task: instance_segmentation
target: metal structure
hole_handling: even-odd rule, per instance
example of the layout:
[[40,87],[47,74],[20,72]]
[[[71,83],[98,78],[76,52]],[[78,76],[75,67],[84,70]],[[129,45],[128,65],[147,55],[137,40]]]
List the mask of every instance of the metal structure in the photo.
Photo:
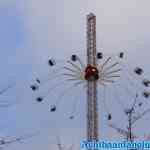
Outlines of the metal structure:
[[[112,119],[112,115],[108,109],[105,100],[106,95],[105,92],[106,87],[108,88],[111,83],[116,89],[122,86],[127,93],[126,95],[132,94],[130,89],[124,84],[128,82],[131,84],[132,88],[134,88],[134,83],[133,85],[132,80],[136,80],[134,76],[131,81],[128,77],[126,78],[127,82],[121,79],[124,86],[120,84],[112,84],[117,80],[114,79],[122,77],[120,73],[121,71],[124,77],[128,73],[127,68],[131,65],[124,66],[121,61],[124,57],[124,52],[120,52],[116,60],[116,56],[104,56],[102,52],[97,52],[96,47],[96,16],[92,13],[88,14],[86,19],[87,23],[87,49],[86,62],[82,62],[81,56],[74,54],[69,59],[61,60],[60,62],[64,61],[65,62],[61,67],[61,64],[57,70],[55,67],[59,62],[52,58],[48,59],[48,64],[51,68],[51,74],[49,74],[49,79],[43,82],[40,78],[36,78],[35,83],[30,86],[30,87],[34,92],[39,90],[45,84],[49,81],[54,81],[54,78],[57,83],[53,85],[49,88],[47,93],[43,95],[36,98],[36,102],[41,102],[49,96],[57,88],[62,87],[60,88],[65,90],[59,95],[57,94],[56,102],[50,107],[50,111],[53,112],[57,111],[58,105],[65,95],[68,95],[75,87],[79,86],[84,85],[83,88],[86,89],[87,95],[86,106],[87,128],[86,126],[87,141],[93,141],[98,140],[99,136],[98,121],[99,117],[98,116],[98,94],[103,91],[103,90],[98,91],[99,86],[104,88],[104,100],[101,96],[101,99],[104,104],[104,108],[107,112],[107,118],[110,122]],[[109,126],[115,129],[129,141],[133,141],[136,137],[133,133],[132,128],[134,123],[143,116],[149,112],[149,110],[144,111],[142,114],[135,116],[135,105],[137,105],[136,98],[134,103],[130,109],[125,112],[128,120],[128,124],[127,129],[123,129],[116,127],[113,123]],[[138,76],[143,75],[143,69],[137,66],[133,72]],[[120,94],[117,89],[114,93],[115,98],[112,100],[116,100],[124,109],[124,104],[119,99],[115,92]],[[150,81],[146,79],[141,82],[146,87],[150,87]],[[141,94],[146,98],[150,98],[150,92],[146,90]],[[66,89],[62,88],[63,85],[68,85],[68,83],[73,84]],[[69,118],[71,120],[75,118],[75,116],[73,113]],[[139,102],[138,106],[141,107],[143,103]],[[57,148],[62,149],[59,143]],[[75,97],[76,101],[81,99]],[[56,79],[61,78],[60,82]],[[110,98],[109,101],[110,104]]]
[[[87,80],[87,140],[98,140],[98,113],[97,96],[97,80]],[[87,64],[93,66],[97,68],[96,55],[97,55],[96,46],[96,16],[94,14],[90,13],[91,14],[87,15]]]
[[[52,86],[48,90],[46,94],[37,97],[36,100],[38,102],[43,102],[43,100],[47,98],[51,95],[53,91],[60,87],[63,91],[59,94],[55,92],[53,92],[57,98],[55,99],[55,103],[51,105],[50,109],[51,113],[57,111],[59,103],[64,97],[66,95],[72,91],[76,87],[83,85],[83,89],[86,89],[87,94],[86,107],[86,115],[87,119],[86,126],[87,124],[86,131],[86,135],[88,141],[98,140],[99,136],[98,121],[98,94],[97,92],[99,87],[106,87],[115,82],[120,76],[121,67],[120,64],[120,60],[124,58],[124,53],[122,52],[117,56],[117,60],[112,56],[103,56],[103,52],[97,52],[96,47],[96,17],[92,12],[86,17],[87,25],[87,47],[86,62],[83,61],[82,58],[75,54],[72,54],[70,58],[66,60],[57,61],[56,59],[51,58],[48,60],[48,64],[51,69],[51,74],[48,75],[49,79],[44,80],[38,77],[30,87],[34,92],[38,91],[48,82],[54,81],[58,82],[54,84],[49,84]],[[69,119],[73,120],[76,114],[72,114]],[[66,89],[63,88],[69,84],[73,84]],[[64,62],[63,65],[58,63]],[[78,101],[77,97],[74,101]],[[57,65],[60,67],[56,69]],[[57,80],[60,79],[60,82]],[[109,116],[110,118],[110,113]]]
[[137,107],[142,107],[142,103],[137,101],[138,95],[136,95],[136,97],[131,107],[127,109],[124,110],[124,112],[127,117],[127,127],[128,128],[124,129],[118,127],[114,124],[110,123],[109,126],[114,129],[128,141],[131,142],[133,142],[135,139],[140,138],[134,134],[133,129],[136,126],[134,126],[137,121],[141,119],[146,115],[149,113],[150,113],[150,109],[147,109],[142,112],[138,113],[140,112],[138,112],[136,107],[139,106]]
[[[141,85],[143,85],[142,89],[144,88],[144,92],[143,89],[141,92],[141,90],[137,93],[136,93],[133,101],[130,105],[129,107],[122,107],[127,120],[125,123],[126,124],[127,124],[126,128],[124,129],[117,126],[119,124],[117,123],[116,125],[110,121],[112,121],[112,119],[108,119],[109,121],[109,126],[114,129],[127,141],[132,143],[133,142],[136,140],[142,139],[143,140],[148,140],[149,137],[147,136],[143,137],[137,136],[134,130],[134,129],[138,123],[138,121],[142,119],[143,117],[149,113],[150,113],[150,108],[144,108],[143,105],[145,106],[144,103],[146,103],[145,99],[148,99],[150,97],[150,93],[148,88],[150,87],[150,81],[147,79],[142,80]],[[136,68],[135,68],[134,72],[137,76],[141,76],[143,73],[143,69],[142,69],[138,67]],[[142,150],[139,148],[135,148],[134,150]],[[133,150],[133,149],[128,148],[130,149],[128,150]],[[137,84],[136,85],[137,87]],[[132,102],[132,99],[131,100]]]

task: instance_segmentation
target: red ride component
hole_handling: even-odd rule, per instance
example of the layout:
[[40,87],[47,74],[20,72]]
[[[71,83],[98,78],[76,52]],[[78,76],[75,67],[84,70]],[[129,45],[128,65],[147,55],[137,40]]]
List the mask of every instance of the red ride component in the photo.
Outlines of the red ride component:
[[84,76],[86,80],[90,81],[94,81],[99,79],[99,74],[98,70],[95,66],[89,65],[88,65],[85,70],[85,75]]

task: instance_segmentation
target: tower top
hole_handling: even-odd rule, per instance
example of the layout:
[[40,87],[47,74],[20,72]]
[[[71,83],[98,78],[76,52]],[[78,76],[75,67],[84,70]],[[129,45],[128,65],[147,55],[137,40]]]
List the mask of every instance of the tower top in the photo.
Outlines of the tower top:
[[91,19],[96,17],[93,13],[89,13],[87,16],[87,19]]

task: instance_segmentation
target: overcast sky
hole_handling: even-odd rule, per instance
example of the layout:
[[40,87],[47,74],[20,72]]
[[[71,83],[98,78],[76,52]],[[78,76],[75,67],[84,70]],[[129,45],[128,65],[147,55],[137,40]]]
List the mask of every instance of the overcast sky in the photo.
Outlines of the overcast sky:
[[[63,59],[75,53],[81,55],[86,55],[86,15],[92,11],[97,17],[97,50],[106,53],[117,54],[121,51],[125,51],[128,58],[129,58],[131,67],[141,66],[144,67],[146,77],[150,76],[149,64],[150,50],[150,29],[149,31],[150,23],[150,0],[115,0],[111,1],[105,0],[36,0],[1,0],[0,4],[0,75],[1,73],[0,86],[1,89],[10,84],[15,84],[15,87],[11,89],[6,93],[0,97],[0,101],[5,101],[15,105],[9,107],[0,109],[0,114],[1,120],[0,124],[1,130],[0,135],[9,137],[22,135],[38,131],[40,131],[39,135],[22,143],[14,144],[7,147],[5,149],[18,150],[29,150],[54,149],[57,135],[61,137],[65,145],[73,143],[78,143],[80,139],[85,137],[85,114],[85,89],[83,93],[79,93],[83,88],[72,90],[64,99],[66,100],[60,106],[60,110],[53,114],[48,110],[52,100],[48,98],[46,101],[41,104],[36,103],[35,98],[39,93],[35,94],[31,91],[29,87],[35,77],[39,76],[44,77],[50,72],[47,63],[48,57],[55,57],[58,59]],[[100,111],[100,128],[102,137],[105,138],[112,135],[118,137],[117,133],[107,127],[103,107]],[[69,107],[78,95],[81,97],[82,102],[80,102],[78,117],[72,121],[68,120]],[[114,111],[116,115],[121,109],[111,101],[113,107],[110,109]],[[141,123],[142,128],[148,129],[148,122],[144,123]],[[59,90],[54,90],[53,95],[59,95]],[[67,88],[68,86],[64,85],[60,90]],[[116,120],[122,119],[121,114]],[[118,126],[127,126],[122,123]],[[45,87],[40,94],[46,90],[46,87]],[[148,115],[144,120],[149,119]],[[52,83],[48,83],[47,87]],[[118,108],[116,112],[115,106]],[[61,82],[61,78],[60,80],[56,82]]]

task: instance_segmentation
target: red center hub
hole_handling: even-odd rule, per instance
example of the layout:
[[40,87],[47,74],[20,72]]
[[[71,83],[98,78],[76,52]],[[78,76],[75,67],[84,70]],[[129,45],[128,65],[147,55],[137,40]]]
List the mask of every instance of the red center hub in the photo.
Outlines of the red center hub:
[[84,76],[86,80],[91,81],[95,81],[99,79],[99,73],[98,69],[94,66],[92,65],[88,65],[85,70],[85,75]]

